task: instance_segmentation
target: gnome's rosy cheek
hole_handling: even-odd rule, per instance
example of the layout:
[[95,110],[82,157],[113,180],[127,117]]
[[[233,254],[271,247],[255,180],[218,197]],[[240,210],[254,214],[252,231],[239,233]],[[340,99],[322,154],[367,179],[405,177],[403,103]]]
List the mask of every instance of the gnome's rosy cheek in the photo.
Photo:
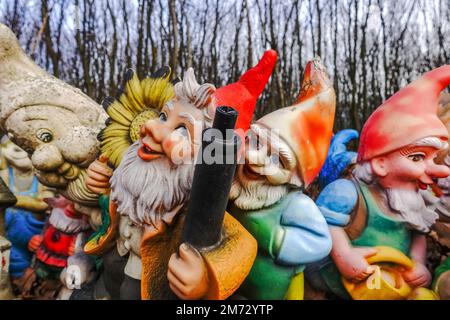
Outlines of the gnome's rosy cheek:
[[183,134],[180,129],[176,129],[172,134],[163,141],[162,145],[163,149],[168,156],[175,165],[191,163],[193,159],[196,150],[195,146],[191,141],[188,133],[187,132]]
[[438,150],[430,147],[416,148],[410,152],[396,151],[384,156],[376,157],[371,160],[372,167],[380,183],[384,188],[397,189],[406,189],[417,190],[418,187],[425,189],[430,185],[434,183],[433,179],[447,176],[450,169],[443,165],[438,165],[433,161],[437,154]]

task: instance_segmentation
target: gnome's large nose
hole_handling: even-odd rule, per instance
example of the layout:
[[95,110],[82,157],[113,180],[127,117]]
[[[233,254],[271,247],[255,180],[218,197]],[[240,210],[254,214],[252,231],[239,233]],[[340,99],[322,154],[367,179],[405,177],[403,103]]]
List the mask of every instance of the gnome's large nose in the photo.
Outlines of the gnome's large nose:
[[445,178],[449,176],[450,174],[450,168],[445,165],[443,165],[437,164],[433,162],[429,164],[426,169],[425,172],[429,177],[433,179],[438,178]]

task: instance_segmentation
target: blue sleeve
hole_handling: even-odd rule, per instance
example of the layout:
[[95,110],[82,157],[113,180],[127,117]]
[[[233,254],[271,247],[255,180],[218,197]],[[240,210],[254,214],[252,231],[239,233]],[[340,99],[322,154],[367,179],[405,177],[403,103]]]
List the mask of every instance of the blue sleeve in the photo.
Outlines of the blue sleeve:
[[281,264],[290,265],[299,265],[313,262],[321,259],[328,255],[331,249],[331,238],[326,221],[312,199],[302,193],[298,193],[289,203],[281,218],[281,225],[284,230],[284,236],[276,261]]
[[350,220],[350,216],[358,201],[358,195],[356,187],[352,181],[344,179],[338,179],[325,187],[317,199],[316,203],[329,225],[338,226],[344,226],[348,224]]

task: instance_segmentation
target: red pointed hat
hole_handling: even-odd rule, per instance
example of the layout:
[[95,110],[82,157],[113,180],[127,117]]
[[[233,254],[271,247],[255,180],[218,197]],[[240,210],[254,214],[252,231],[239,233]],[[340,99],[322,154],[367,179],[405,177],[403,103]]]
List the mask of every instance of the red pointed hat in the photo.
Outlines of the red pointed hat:
[[237,82],[227,85],[216,90],[214,95],[216,100],[216,105],[221,106],[223,105],[232,107],[238,111],[238,117],[236,125],[236,129],[248,130],[251,122],[258,97],[260,96],[271,75],[277,60],[277,52],[271,49],[266,51],[261,59],[256,66],[244,73]]
[[450,65],[446,65],[428,72],[424,75],[396,93],[375,110],[369,118],[362,129],[358,153],[358,161],[365,161],[396,150],[413,143],[418,140],[431,136],[438,137],[444,140],[448,140],[448,131],[437,115],[439,94],[444,88],[450,84]]
[[298,175],[306,187],[316,178],[322,167],[325,161],[331,140],[334,120],[336,101],[334,89],[319,58],[313,60],[308,62],[305,71],[301,90],[296,103],[292,106],[279,109],[263,117],[256,122],[256,126],[259,126],[271,129],[277,129],[280,136],[290,147],[295,155],[297,160],[297,171]]

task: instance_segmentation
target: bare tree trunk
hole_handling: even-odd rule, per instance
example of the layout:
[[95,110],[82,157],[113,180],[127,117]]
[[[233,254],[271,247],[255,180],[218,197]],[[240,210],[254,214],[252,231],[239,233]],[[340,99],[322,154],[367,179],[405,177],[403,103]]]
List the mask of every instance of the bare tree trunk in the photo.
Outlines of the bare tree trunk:
[[170,54],[171,54],[171,60],[170,64],[171,68],[175,73],[176,71],[178,61],[179,41],[177,18],[176,9],[176,5],[175,0],[168,0],[168,3],[170,15],[170,19],[172,28],[171,27],[172,35],[172,46]]

